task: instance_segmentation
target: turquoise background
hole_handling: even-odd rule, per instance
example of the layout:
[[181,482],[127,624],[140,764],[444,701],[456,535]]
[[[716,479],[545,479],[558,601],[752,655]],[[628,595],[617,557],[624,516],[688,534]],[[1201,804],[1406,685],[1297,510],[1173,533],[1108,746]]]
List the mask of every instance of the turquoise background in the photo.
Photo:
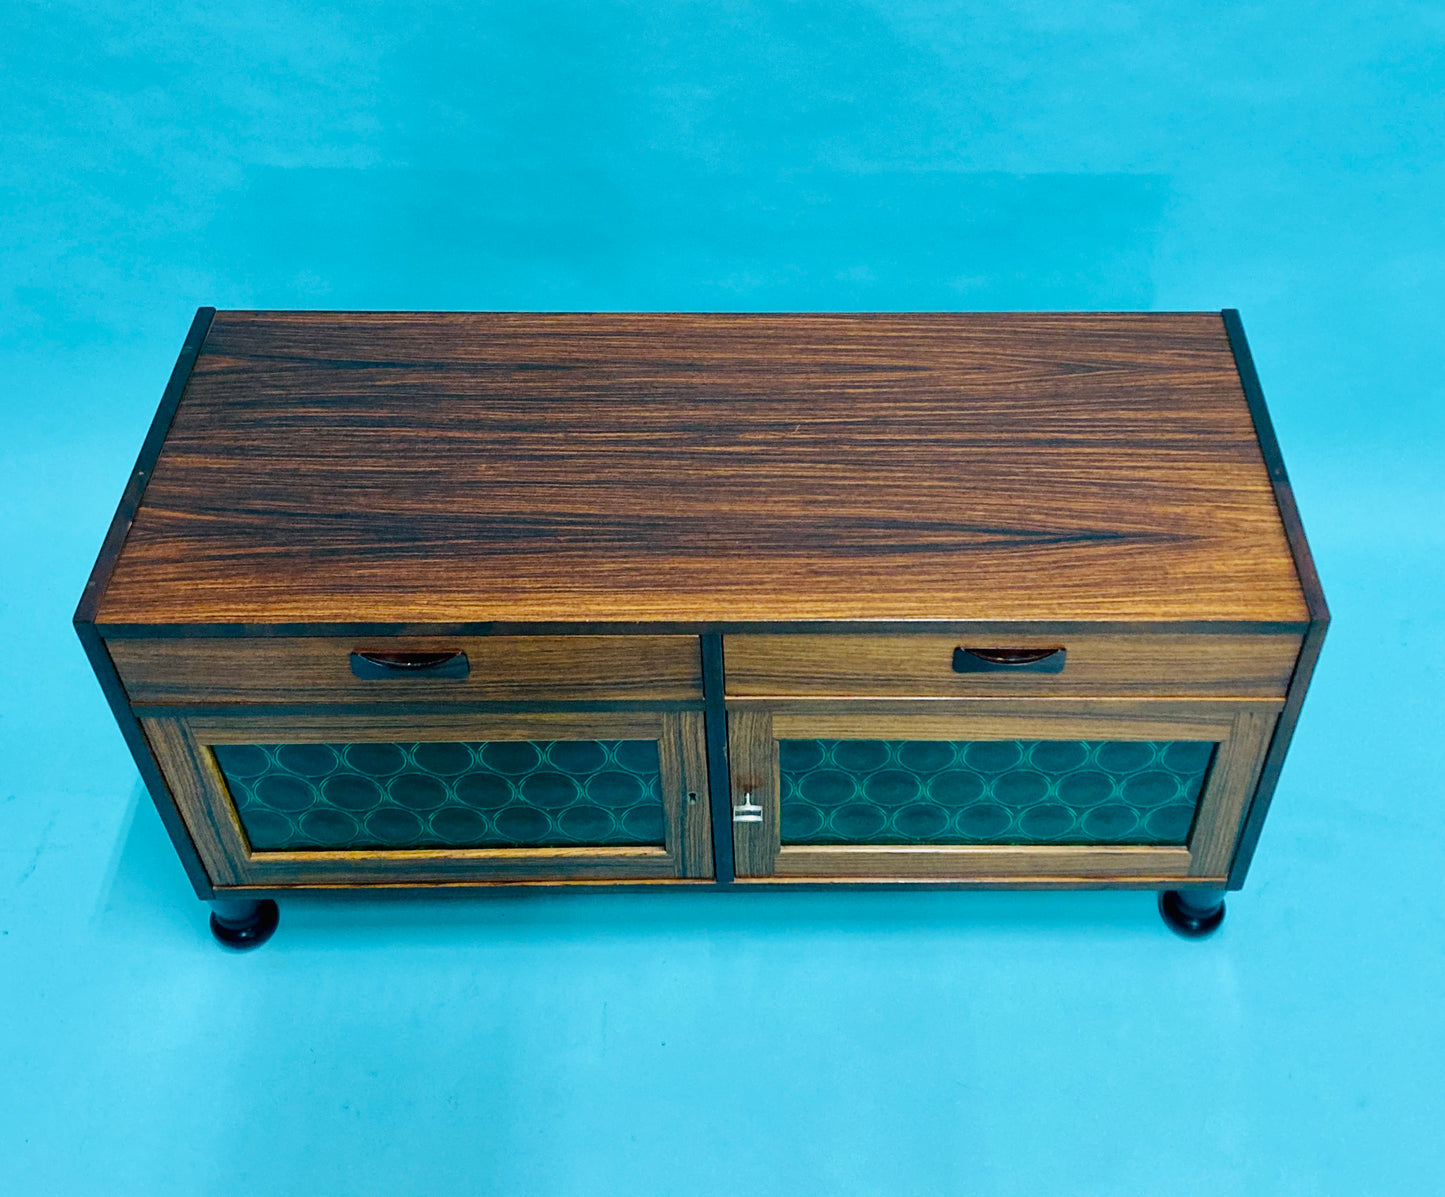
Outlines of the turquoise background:
[[[0,1188],[17,1193],[656,1194],[1437,1193],[1445,1173],[1445,871],[1442,867],[1442,280],[1445,276],[1445,23],[1437,5],[780,3],[266,4],[123,5],[5,3],[0,65],[0,436],[5,481],[0,566]],[[71,613],[195,307],[780,309],[1241,308],[1336,620],[1249,881],[1215,940],[1186,944],[1162,927],[1150,895],[1128,893],[550,896],[401,903],[294,900],[264,951],[235,957],[217,949],[68,625]]]

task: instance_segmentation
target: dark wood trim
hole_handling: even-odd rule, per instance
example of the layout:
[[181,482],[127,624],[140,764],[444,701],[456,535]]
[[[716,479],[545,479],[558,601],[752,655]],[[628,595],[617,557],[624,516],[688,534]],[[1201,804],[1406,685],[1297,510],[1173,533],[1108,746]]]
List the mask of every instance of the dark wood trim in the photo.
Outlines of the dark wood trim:
[[705,709],[709,789],[712,820],[715,883],[725,886],[735,881],[729,761],[727,739],[727,715],[724,699],[724,663],[722,637],[716,633],[703,633],[700,638]]
[[1233,309],[1224,309],[1222,316],[1249,408],[1311,619],[1311,626],[1329,621],[1328,608],[1307,541],[1296,503],[1238,311]]
[[1044,634],[1076,635],[1110,633],[1129,634],[1171,633],[1188,634],[1303,634],[1311,624],[1295,621],[880,621],[655,622],[415,623],[144,624],[99,624],[99,630],[106,639],[292,637],[457,637],[568,635],[707,635],[775,633],[810,634],[894,634],[975,635]]
[[143,780],[198,897],[206,901],[214,896],[210,880],[189,832],[185,826],[150,745],[126,696],[118,673],[101,638],[90,621],[77,621],[76,630],[116,721],[129,748]]
[[209,899],[214,895],[208,876],[171,795],[150,746],[131,707],[117,671],[94,621],[98,606],[141,501],[147,483],[215,315],[214,307],[198,308],[175,365],[78,604],[73,620],[76,631],[124,738],[198,898]]
[[1312,626],[1305,637],[1291,683],[1266,756],[1254,797],[1242,824],[1229,873],[1228,889],[1240,889],[1244,884],[1302,707],[1323,643],[1328,624],[1327,620]]
[[216,309],[202,306],[196,313],[122,496],[78,605],[74,618],[75,623],[93,622],[102,596],[142,498],[144,491],[211,325]]
[[1307,540],[1238,310],[1226,309],[1221,313],[1294,561],[1311,620],[1304,637],[1283,708],[1268,750],[1255,794],[1242,825],[1229,873],[1228,888],[1237,890],[1243,886],[1330,621],[1329,611]]

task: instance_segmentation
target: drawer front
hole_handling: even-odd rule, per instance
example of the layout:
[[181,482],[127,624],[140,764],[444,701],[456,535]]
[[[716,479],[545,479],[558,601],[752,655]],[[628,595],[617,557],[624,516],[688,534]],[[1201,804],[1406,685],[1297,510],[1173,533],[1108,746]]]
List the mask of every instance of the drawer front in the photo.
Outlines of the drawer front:
[[660,881],[710,878],[713,874],[703,721],[701,712],[622,712],[387,716],[374,713],[287,715],[226,714],[142,716],[142,725],[213,884],[275,886],[580,881]]
[[967,701],[959,703],[791,701],[729,703],[728,717],[735,858],[739,879],[850,880],[941,880],[1022,884],[1081,883],[1149,885],[1176,880],[1222,884],[1280,705],[1261,701]]
[[[689,636],[578,636],[407,638],[244,638],[114,639],[107,646],[132,702],[139,706],[203,706],[215,704],[378,704],[392,702],[516,702],[639,701],[700,702],[702,698],[699,641]],[[456,676],[459,657],[432,670],[367,668],[364,660],[357,668],[371,676],[356,676],[352,654],[465,654],[464,676]]]
[[[982,633],[975,636],[738,635],[723,640],[728,697],[900,697],[939,698],[1031,696],[1146,696],[1283,698],[1301,645],[1299,635],[1176,634],[1024,635]],[[988,661],[1002,650],[1063,650],[1062,656],[1016,665]],[[955,659],[962,667],[988,671],[958,672]]]

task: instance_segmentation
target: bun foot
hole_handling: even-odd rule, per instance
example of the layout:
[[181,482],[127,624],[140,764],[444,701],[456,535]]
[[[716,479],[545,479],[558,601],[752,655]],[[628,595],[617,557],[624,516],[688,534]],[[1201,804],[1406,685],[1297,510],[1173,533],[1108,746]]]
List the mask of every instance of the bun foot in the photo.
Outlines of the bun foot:
[[279,922],[279,911],[276,901],[268,899],[250,900],[216,899],[211,902],[210,928],[215,939],[225,947],[239,951],[253,949],[262,945],[272,936]]
[[1160,892],[1158,902],[1160,913],[1167,926],[1181,936],[1194,939],[1206,937],[1214,933],[1222,923],[1225,913],[1224,893],[1214,890],[1168,890]]

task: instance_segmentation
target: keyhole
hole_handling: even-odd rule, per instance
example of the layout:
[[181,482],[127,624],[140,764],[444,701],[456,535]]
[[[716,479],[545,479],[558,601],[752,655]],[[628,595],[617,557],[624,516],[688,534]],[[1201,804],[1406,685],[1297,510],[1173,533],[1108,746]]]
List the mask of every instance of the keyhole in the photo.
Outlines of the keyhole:
[[689,791],[687,795],[687,800],[689,804],[695,804],[698,799],[697,792]]

